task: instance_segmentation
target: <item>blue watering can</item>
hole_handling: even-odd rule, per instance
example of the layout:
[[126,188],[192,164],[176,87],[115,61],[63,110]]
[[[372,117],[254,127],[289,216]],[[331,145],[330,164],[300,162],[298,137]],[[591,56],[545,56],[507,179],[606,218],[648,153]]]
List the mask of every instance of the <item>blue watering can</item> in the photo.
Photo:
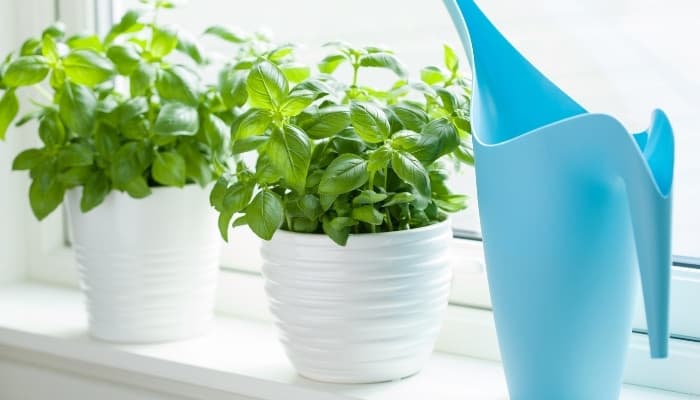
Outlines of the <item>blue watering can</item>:
[[654,111],[648,131],[632,135],[612,116],[589,113],[540,73],[501,35],[472,0],[444,0],[459,32],[473,70],[474,82],[471,112],[479,205],[490,289],[501,354],[512,400],[599,400],[618,399],[630,335],[637,284],[637,270],[641,276],[652,358],[666,358],[668,343],[668,317],[671,253],[671,194],[674,158],[674,139],[669,121],[661,110]]

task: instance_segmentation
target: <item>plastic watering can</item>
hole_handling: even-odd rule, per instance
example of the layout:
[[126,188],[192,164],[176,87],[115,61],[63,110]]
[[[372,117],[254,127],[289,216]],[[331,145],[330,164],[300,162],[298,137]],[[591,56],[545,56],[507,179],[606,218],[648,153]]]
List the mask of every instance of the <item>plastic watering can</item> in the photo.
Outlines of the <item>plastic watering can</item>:
[[668,317],[671,253],[671,194],[675,145],[670,124],[662,110],[653,111],[650,129],[633,136],[612,116],[589,113],[533,67],[491,24],[473,0],[444,0],[462,39],[475,76],[471,109],[478,196],[488,276],[501,354],[512,400],[618,399],[630,333],[639,274],[641,278],[652,358],[666,358],[668,343]]

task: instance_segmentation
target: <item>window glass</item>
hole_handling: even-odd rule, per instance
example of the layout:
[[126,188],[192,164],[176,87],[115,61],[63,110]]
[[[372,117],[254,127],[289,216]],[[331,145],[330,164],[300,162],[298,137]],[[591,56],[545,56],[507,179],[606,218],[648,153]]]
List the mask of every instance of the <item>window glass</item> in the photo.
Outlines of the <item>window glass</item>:
[[[693,155],[700,144],[700,119],[696,110],[700,103],[700,52],[691,45],[700,34],[697,18],[700,13],[700,2],[689,0],[588,0],[584,2],[577,0],[482,0],[478,2],[495,23],[534,64],[592,112],[611,113],[633,132],[646,129],[653,108],[662,108],[668,113],[675,129],[677,142],[674,208],[674,253],[679,256],[700,257],[700,206],[700,158]],[[340,39],[359,45],[381,44],[394,49],[415,77],[423,65],[442,63],[442,42],[459,47],[458,37],[441,1],[367,0],[340,1],[310,0],[250,2],[227,2],[215,0],[196,0],[185,4],[171,12],[164,12],[163,19],[198,33],[213,24],[233,25],[249,32],[266,27],[277,39],[305,44],[301,51],[302,61],[310,63],[319,60],[324,53],[320,46],[325,41]],[[473,196],[470,209],[454,217],[454,226],[459,229],[479,232],[473,171],[467,168],[451,180],[458,190]],[[382,73],[372,73],[361,77],[365,82],[379,84],[389,82]],[[138,2],[130,0],[115,2],[115,15]],[[207,47],[226,54],[226,45],[208,40]]]

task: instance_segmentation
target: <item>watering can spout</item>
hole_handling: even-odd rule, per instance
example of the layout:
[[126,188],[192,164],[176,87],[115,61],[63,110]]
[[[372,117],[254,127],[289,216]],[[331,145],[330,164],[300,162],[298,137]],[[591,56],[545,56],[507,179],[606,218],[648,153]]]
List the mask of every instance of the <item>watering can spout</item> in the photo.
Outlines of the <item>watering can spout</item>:
[[[495,144],[514,138],[538,128],[566,118],[585,113],[585,109],[554,84],[537,69],[509,43],[483,13],[473,0],[443,0],[446,6],[460,37],[474,76],[474,92],[472,124],[476,124],[474,131],[474,138],[482,143]],[[517,79],[504,79],[504,77],[517,77]],[[540,100],[533,103],[534,97]],[[546,103],[549,107],[540,107]]]
[[[632,222],[639,268],[641,277],[651,354],[651,358],[663,358],[667,357],[669,330],[668,324],[670,280],[671,248],[670,232],[671,228],[671,186],[673,170],[673,152],[674,144],[671,126],[665,114],[658,110],[653,113],[651,125],[643,140],[636,139],[649,170],[627,170],[626,180]],[[652,178],[649,185],[649,173]]]

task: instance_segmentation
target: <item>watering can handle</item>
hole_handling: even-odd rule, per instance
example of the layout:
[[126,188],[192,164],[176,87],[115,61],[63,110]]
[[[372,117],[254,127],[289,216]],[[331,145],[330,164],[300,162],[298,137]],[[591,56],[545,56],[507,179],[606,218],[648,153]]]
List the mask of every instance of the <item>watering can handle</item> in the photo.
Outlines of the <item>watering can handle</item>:
[[[657,109],[653,114],[643,153],[648,168],[630,168],[623,172],[628,194],[628,198],[644,298],[650,348],[652,358],[665,358],[668,353],[670,280],[671,252],[671,189],[673,170],[673,158],[674,144],[671,126],[665,114]],[[654,177],[650,182],[649,173]]]

